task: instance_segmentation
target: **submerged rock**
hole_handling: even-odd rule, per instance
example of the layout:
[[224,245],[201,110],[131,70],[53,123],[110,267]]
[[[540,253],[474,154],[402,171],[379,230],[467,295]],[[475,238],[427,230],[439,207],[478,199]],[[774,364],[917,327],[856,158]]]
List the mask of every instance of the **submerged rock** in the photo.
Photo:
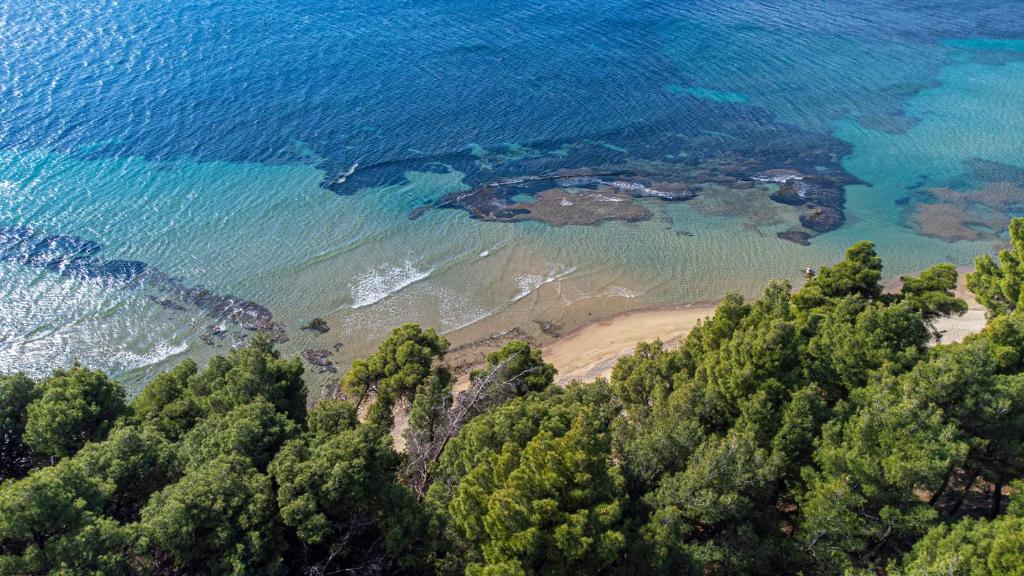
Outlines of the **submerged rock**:
[[553,338],[557,338],[561,336],[563,332],[563,329],[561,325],[548,321],[537,320],[535,321],[542,333]]
[[810,241],[811,235],[805,231],[797,230],[788,230],[783,232],[779,232],[777,235],[780,239],[787,240],[803,246],[810,245]]
[[[778,204],[799,206],[812,205],[838,211],[839,217],[806,216],[819,233],[842,224],[846,185],[860,182],[843,168],[840,160],[851,152],[850,145],[836,138],[778,122],[769,111],[747,104],[699,100],[687,101],[679,116],[670,111],[646,124],[568,139],[483,148],[465,149],[382,158],[362,164],[354,174],[348,162],[331,165],[323,185],[339,194],[352,194],[363,188],[408,183],[410,173],[440,170],[458,174],[466,189],[448,194],[430,206],[418,206],[408,214],[414,220],[430,209],[459,209],[476,219],[500,222],[536,220],[558,225],[591,224],[607,220],[632,220],[646,218],[637,207],[650,208],[649,203],[621,203],[614,209],[595,210],[593,204],[564,196],[584,191],[672,201],[686,200],[723,190],[750,190],[752,194],[770,196]],[[778,216],[797,221],[798,214],[780,208]]]
[[300,330],[315,332],[322,334],[329,332],[330,328],[326,321],[319,317],[313,319],[308,323],[300,328]]
[[333,363],[329,358],[331,351],[324,349],[307,349],[302,352],[302,357],[312,365],[319,367],[324,372],[336,373],[337,369]]
[[222,296],[200,287],[191,287],[142,261],[120,259],[104,260],[98,256],[104,247],[100,243],[74,235],[43,235],[28,227],[0,227],[0,260],[13,261],[28,266],[51,271],[65,277],[106,282],[113,286],[124,289],[145,289],[153,301],[167,309],[183,311],[192,305],[216,320],[234,323],[246,330],[266,333],[276,342],[288,341],[283,325],[274,321],[272,312],[260,304],[230,295]]
[[825,206],[809,205],[807,210],[801,215],[799,220],[801,225],[818,233],[827,232],[839,228],[842,224],[844,220],[844,215],[842,211],[835,208]]

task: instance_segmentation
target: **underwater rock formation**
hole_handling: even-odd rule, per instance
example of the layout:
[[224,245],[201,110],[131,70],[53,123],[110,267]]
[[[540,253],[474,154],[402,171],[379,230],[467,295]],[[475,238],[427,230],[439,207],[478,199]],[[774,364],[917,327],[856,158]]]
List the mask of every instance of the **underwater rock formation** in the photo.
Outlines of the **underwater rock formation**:
[[307,349],[302,352],[302,357],[312,365],[320,368],[322,372],[336,373],[337,369],[333,362],[329,360],[330,351],[325,349]]
[[269,309],[257,303],[231,295],[219,295],[200,287],[191,287],[143,262],[135,260],[104,260],[98,256],[103,247],[98,242],[71,235],[46,235],[24,226],[0,226],[0,261],[8,261],[53,272],[66,277],[102,282],[123,289],[145,289],[155,292],[149,297],[156,303],[171,310],[182,311],[190,307],[197,308],[215,320],[233,323],[246,330],[266,333],[277,342],[287,341],[287,336],[283,326],[273,320],[273,315]]
[[[326,179],[323,185],[339,194],[351,194],[364,187],[405,184],[410,172],[459,172],[466,188],[447,194],[431,204],[418,207],[408,215],[413,220],[432,209],[464,209],[472,218],[497,222],[540,221],[555,225],[592,224],[609,220],[638,220],[650,218],[650,202],[635,202],[639,198],[679,202],[724,189],[768,193],[776,203],[804,209],[796,219],[791,211],[783,211],[799,234],[782,234],[783,238],[803,244],[816,235],[836,229],[844,224],[845,186],[860,182],[842,168],[840,160],[851,152],[848,144],[826,135],[808,132],[776,121],[769,113],[754,106],[687,100],[683,110],[667,110],[664,118],[585,138],[498,147],[492,150],[472,149],[362,163],[354,172],[349,165],[336,167],[337,177]],[[598,205],[590,194],[617,195],[624,200],[613,207]]]
[[330,328],[326,321],[321,318],[314,318],[308,323],[300,328],[300,330],[315,332],[321,334],[328,332]]
[[1024,188],[1012,182],[993,182],[974,190],[960,191],[947,188],[934,188],[925,191],[925,199],[912,207],[910,218],[921,234],[951,242],[962,240],[972,241],[997,239],[1000,232],[1006,229],[1010,220],[1010,214],[1024,213]]

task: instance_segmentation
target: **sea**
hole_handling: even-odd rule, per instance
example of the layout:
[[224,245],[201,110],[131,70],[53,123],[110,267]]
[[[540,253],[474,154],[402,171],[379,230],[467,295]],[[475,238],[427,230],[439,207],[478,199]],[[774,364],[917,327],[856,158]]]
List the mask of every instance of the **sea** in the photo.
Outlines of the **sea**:
[[284,354],[306,354],[311,379],[329,383],[399,323],[418,322],[463,343],[513,330],[542,342],[595,319],[626,310],[715,300],[730,291],[753,296],[772,278],[800,281],[804,268],[826,266],[857,240],[873,240],[891,277],[947,261],[962,266],[1005,245],[1008,217],[1024,213],[1024,2],[1017,0],[702,1],[698,0],[376,0],[0,0],[0,373],[20,371],[39,376],[75,361],[111,372],[131,390],[179,360],[223,353],[260,331],[272,334]]

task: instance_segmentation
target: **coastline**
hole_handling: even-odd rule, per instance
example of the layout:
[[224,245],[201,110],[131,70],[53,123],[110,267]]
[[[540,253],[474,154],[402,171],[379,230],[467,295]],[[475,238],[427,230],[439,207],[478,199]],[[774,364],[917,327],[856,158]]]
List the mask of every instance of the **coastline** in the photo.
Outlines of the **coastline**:
[[[639,342],[660,340],[669,348],[674,348],[685,338],[697,323],[714,314],[718,302],[697,302],[688,305],[649,308],[624,311],[591,321],[540,346],[545,360],[557,368],[556,384],[563,386],[575,380],[588,381],[609,376],[618,359],[631,353]],[[966,274],[973,271],[973,267],[959,267],[956,295],[969,303],[965,315],[940,318],[932,324],[941,337],[936,344],[948,344],[961,341],[969,335],[979,332],[986,324],[985,309],[966,288]],[[479,366],[485,354],[513,339],[531,339],[523,330],[513,329],[504,333],[453,349],[456,381],[456,388],[460,389],[467,384],[469,371]],[[887,292],[899,290],[901,283],[897,277],[885,279],[883,284]]]
[[633,352],[637,344],[644,341],[661,340],[667,347],[672,348],[679,344],[700,321],[714,314],[717,303],[696,303],[680,307],[658,308],[630,311],[617,314],[586,324],[543,347],[542,352],[545,360],[557,367],[556,385],[566,385],[575,380],[589,381],[602,377],[608,377],[618,359]]

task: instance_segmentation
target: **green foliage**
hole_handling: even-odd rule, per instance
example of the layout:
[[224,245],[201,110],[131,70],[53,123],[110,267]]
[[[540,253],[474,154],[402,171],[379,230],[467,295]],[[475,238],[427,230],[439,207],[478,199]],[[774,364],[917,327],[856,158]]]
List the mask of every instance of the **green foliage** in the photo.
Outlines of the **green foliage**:
[[39,390],[34,381],[21,373],[8,376],[0,376],[0,481],[19,478],[25,475],[31,467],[31,450],[23,438],[28,417],[27,406],[39,397]]
[[834,400],[845,397],[850,391],[865,386],[884,366],[897,370],[906,370],[920,360],[930,336],[919,312],[906,304],[887,305],[880,303],[867,302],[858,297],[849,296],[834,302],[831,308],[810,319],[814,330],[807,343],[803,360],[804,376],[810,381],[819,384]]
[[337,399],[328,399],[318,404],[314,409],[309,412],[306,423],[309,434],[316,438],[327,438],[356,427],[358,421],[356,407],[348,401]]
[[120,417],[126,412],[125,396],[122,388],[103,373],[76,366],[68,370],[59,370],[38,384],[42,394],[27,407],[28,420],[25,426],[24,441],[37,455],[59,458],[74,455],[86,442],[102,440]]
[[203,411],[197,399],[190,391],[189,381],[199,370],[192,360],[187,359],[171,370],[157,375],[141,392],[131,404],[134,422],[146,424],[161,432],[169,440],[176,441],[190,429],[203,415]]
[[436,360],[442,357],[449,347],[449,342],[431,329],[425,330],[414,324],[405,324],[392,332],[380,345],[377,352],[366,358],[356,360],[342,381],[342,389],[360,406],[369,395],[376,395],[376,400],[370,418],[374,422],[387,428],[391,427],[391,410],[396,400],[403,397],[409,398],[431,375]]
[[925,574],[951,574],[977,576],[1024,576],[1024,516],[1011,510],[1008,514],[994,520],[966,518],[956,523],[939,525],[928,532],[898,564],[894,563],[889,568],[889,572],[895,576]]
[[188,390],[202,407],[204,414],[229,412],[234,407],[248,403],[260,397],[273,404],[276,409],[295,422],[303,422],[306,414],[306,387],[301,377],[303,370],[301,362],[298,358],[282,359],[267,336],[259,334],[251,338],[248,346],[232,350],[226,357],[216,357],[212,359],[206,369],[188,377]]
[[870,300],[876,299],[881,295],[882,261],[875,251],[873,242],[861,241],[850,247],[846,252],[845,259],[830,267],[823,267],[816,276],[808,281],[795,298],[794,302],[799,308],[807,310],[821,306],[830,298],[841,298],[853,295]]
[[21,480],[4,484],[0,490],[0,574],[31,574],[48,572],[63,564],[77,565],[86,561],[64,557],[59,551],[70,546],[67,541],[83,539],[83,531],[100,517],[104,506],[115,490],[114,484],[88,472],[82,464],[73,459],[68,459],[51,466],[34,471]]
[[247,457],[255,468],[264,470],[283,443],[296,435],[297,427],[287,416],[275,410],[273,405],[260,397],[251,402],[237,406],[225,414],[214,414],[201,422],[186,434],[181,443],[181,455],[190,469],[223,455],[241,455]]
[[666,351],[661,341],[639,343],[633,354],[622,358],[614,367],[611,376],[612,391],[616,398],[634,410],[652,407],[656,403],[666,398],[672,389],[672,382],[674,375],[682,371],[683,366],[681,355]]
[[967,311],[967,303],[952,293],[956,288],[958,275],[955,267],[951,264],[939,264],[923,272],[917,277],[900,277],[903,284],[900,294],[903,300],[920,313],[925,320],[941,316],[961,315]]
[[586,405],[573,398],[557,396],[528,396],[473,421],[458,437],[446,464],[458,479],[450,498],[435,492],[432,496],[438,506],[445,506],[448,517],[468,560],[466,574],[562,574],[597,573],[611,565],[626,547],[622,521],[624,491],[621,472],[609,461],[608,412],[596,406]]
[[1011,245],[1010,249],[1001,251],[998,256],[999,262],[995,263],[989,255],[978,256],[975,261],[975,271],[967,276],[967,287],[988,310],[991,316],[1005,315],[1017,309],[1020,303],[1022,282],[1024,282],[1024,218],[1015,218],[1010,221],[1009,230]]
[[[655,568],[671,573],[689,569],[694,559],[704,572],[728,574],[767,570],[772,544],[771,524],[759,516],[775,516],[772,510],[774,487],[778,474],[767,450],[760,448],[750,431],[737,430],[724,437],[710,437],[697,448],[681,471],[664,477],[657,489],[645,497],[653,512],[643,531],[643,537],[655,556],[651,558]],[[780,573],[784,571],[780,561],[772,562]],[[710,539],[706,534],[716,534]]]
[[86,444],[74,459],[92,477],[101,479],[113,487],[113,492],[104,500],[102,510],[105,515],[122,522],[138,521],[139,514],[153,493],[180,477],[182,470],[181,463],[174,445],[164,439],[160,434],[149,428],[121,427],[114,430],[104,442]]
[[514,386],[520,394],[542,390],[551,384],[557,371],[551,364],[544,363],[539,349],[533,349],[525,341],[512,341],[500,349],[487,355],[485,368],[471,372],[471,378],[483,378],[493,372],[495,377]]
[[[314,434],[290,441],[279,452],[270,467],[270,473],[278,486],[277,499],[283,524],[296,530],[297,539],[324,562],[317,567],[326,574],[345,565],[359,566],[378,562],[390,567],[415,565],[417,551],[429,547],[429,541],[421,542],[424,517],[410,491],[397,483],[395,472],[401,459],[392,449],[390,439],[371,426],[358,426],[327,434]],[[374,557],[383,551],[384,559]]]
[[269,476],[258,471],[246,456],[234,454],[219,456],[203,463],[191,470],[177,482],[154,494],[143,511],[139,529],[141,547],[163,563],[167,563],[175,572],[225,574],[278,574],[284,571],[283,557],[286,551],[283,529],[278,521],[272,481]]
[[[994,312],[987,328],[961,343],[932,347],[928,323],[938,316],[960,313],[955,268],[942,264],[904,281],[900,294],[881,293],[881,262],[870,243],[859,243],[794,295],[786,282],[771,282],[757,301],[731,295],[675,349],[646,342],[616,364],[610,380],[553,387],[554,368],[526,343],[516,341],[489,355],[468,389],[453,393],[451,375],[442,360],[449,343],[434,331],[407,324],[394,331],[373,355],[357,361],[341,383],[348,400],[328,399],[307,413],[301,363],[281,358],[264,336],[199,368],[191,360],[157,376],[127,408],[121,390],[103,374],[76,367],[37,382],[20,375],[0,377],[0,573],[5,574],[564,574],[690,574],[706,576],[778,574],[1022,574],[1024,440],[1024,313],[1016,311],[1024,233],[1024,219],[1011,230],[1015,248],[996,265],[981,265],[971,284]],[[408,409],[404,453],[395,450],[392,416]]]

